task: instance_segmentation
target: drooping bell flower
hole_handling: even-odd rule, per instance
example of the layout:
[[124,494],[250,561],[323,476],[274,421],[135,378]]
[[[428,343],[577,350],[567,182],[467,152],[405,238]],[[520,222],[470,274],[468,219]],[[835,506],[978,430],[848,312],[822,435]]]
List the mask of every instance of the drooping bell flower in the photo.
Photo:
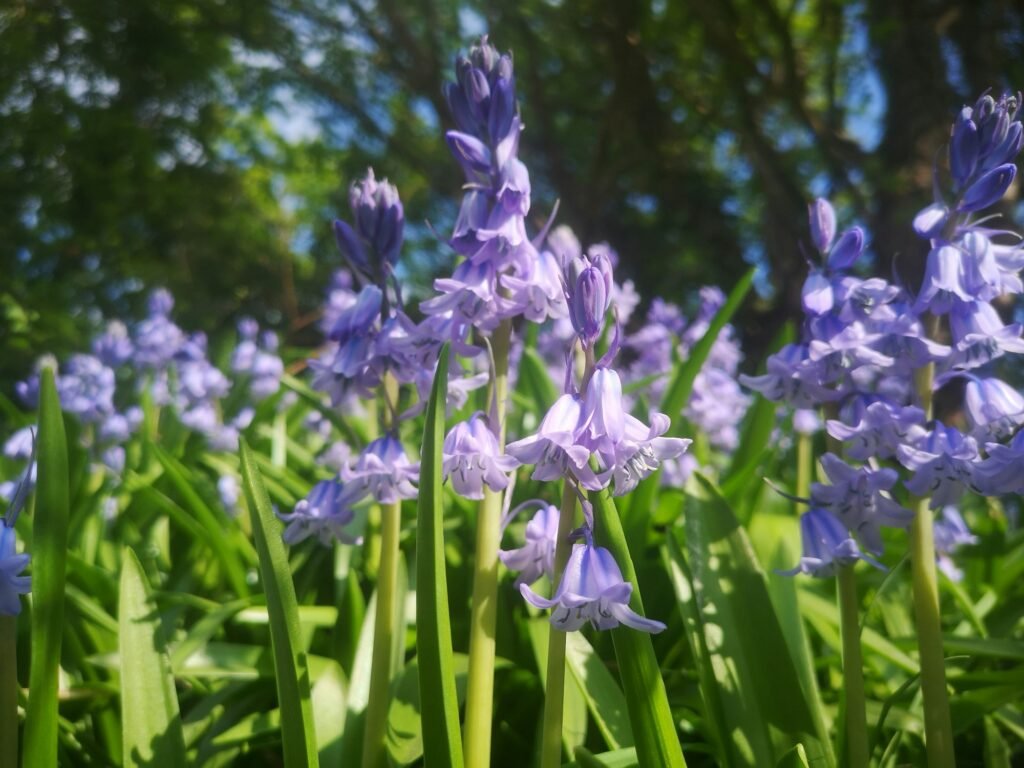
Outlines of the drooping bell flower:
[[497,438],[483,413],[477,411],[466,421],[457,424],[448,432],[443,445],[443,477],[450,481],[456,493],[465,498],[478,500],[483,498],[484,485],[495,491],[505,490],[509,483],[508,473],[520,464],[514,457],[501,454]]
[[350,529],[354,519],[353,505],[364,497],[363,490],[354,486],[344,485],[334,480],[325,480],[316,484],[310,491],[307,497],[298,502],[291,513],[277,515],[286,525],[282,538],[286,544],[292,545],[315,535],[323,545],[328,545],[337,540],[347,544],[359,544],[363,540]]
[[340,471],[341,479],[357,493],[371,495],[378,503],[389,504],[416,497],[417,490],[414,484],[419,480],[419,466],[410,461],[401,443],[394,435],[389,433],[368,444],[354,462],[349,462]]
[[787,571],[778,571],[782,575],[794,575],[802,573],[818,577],[829,577],[835,574],[836,565],[852,565],[858,560],[863,560],[874,566],[884,570],[883,566],[871,557],[862,553],[842,522],[827,510],[813,507],[801,516],[800,523],[803,548],[803,555],[796,567]]
[[965,436],[954,427],[948,427],[937,421],[933,428],[913,445],[900,445],[895,455],[902,465],[913,472],[914,476],[905,483],[908,490],[920,497],[931,495],[931,509],[955,504],[971,481],[974,467],[979,458],[977,443],[973,437]]
[[829,480],[829,484],[811,483],[811,507],[824,509],[832,513],[871,552],[880,553],[883,547],[879,526],[905,527],[913,520],[913,512],[902,507],[887,494],[899,478],[898,473],[890,468],[873,469],[867,466],[852,467],[833,454],[828,452],[821,457],[821,464]]
[[576,631],[589,621],[597,630],[612,629],[622,624],[644,632],[656,633],[666,629],[663,623],[641,616],[628,607],[633,585],[624,581],[621,571],[609,550],[595,545],[588,530],[585,534],[585,541],[574,546],[557,590],[551,600],[539,596],[526,584],[520,584],[520,591],[527,601],[538,608],[552,610],[550,621],[555,628],[565,631]]
[[947,506],[942,508],[933,523],[934,540],[938,567],[949,578],[953,581],[960,581],[964,574],[955,564],[951,556],[964,546],[968,546],[978,543],[978,538],[970,530],[956,506]]
[[518,573],[516,585],[532,584],[545,575],[554,578],[554,558],[560,514],[556,506],[538,500],[525,502],[507,516],[505,526],[513,518],[518,511],[529,506],[537,505],[539,508],[527,524],[525,530],[525,541],[523,546],[513,550],[499,550],[498,557],[507,568]]

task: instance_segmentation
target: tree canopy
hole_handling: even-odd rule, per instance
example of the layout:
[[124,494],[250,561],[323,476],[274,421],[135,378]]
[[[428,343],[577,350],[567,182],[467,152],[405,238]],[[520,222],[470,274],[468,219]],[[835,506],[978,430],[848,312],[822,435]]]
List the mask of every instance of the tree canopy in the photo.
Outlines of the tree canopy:
[[456,53],[480,33],[514,54],[525,127],[521,156],[531,170],[538,227],[554,205],[585,242],[610,241],[642,294],[679,300],[703,283],[731,284],[750,263],[762,266],[761,299],[740,319],[755,361],[782,320],[793,315],[805,269],[806,203],[816,195],[830,195],[845,222],[860,221],[870,233],[876,270],[887,275],[916,270],[925,252],[905,223],[931,199],[931,169],[946,140],[951,114],[988,87],[997,92],[1024,84],[1024,14],[1017,5],[994,0],[967,3],[938,0],[723,0],[713,3],[624,0],[525,0],[518,2],[263,0],[118,0],[38,3],[16,0],[0,13],[0,204],[7,213],[0,221],[0,303],[5,349],[0,376],[6,383],[24,374],[39,350],[69,350],[101,313],[125,315],[141,308],[145,288],[164,284],[178,297],[184,323],[213,332],[239,313],[257,314],[300,342],[332,269],[339,264],[328,225],[347,208],[347,185],[370,165],[400,186],[411,228],[405,269],[423,283],[453,258],[425,222],[444,232],[455,215],[460,178],[440,134],[450,123],[441,91]]

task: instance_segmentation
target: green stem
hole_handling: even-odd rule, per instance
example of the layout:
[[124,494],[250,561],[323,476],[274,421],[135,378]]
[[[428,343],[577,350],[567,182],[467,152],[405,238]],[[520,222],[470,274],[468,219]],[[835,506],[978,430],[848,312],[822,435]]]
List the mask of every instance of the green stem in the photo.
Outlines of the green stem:
[[[910,541],[914,606],[918,640],[921,686],[925,718],[925,741],[929,768],[947,768],[955,765],[953,739],[948,694],[946,684],[944,651],[941,630],[941,613],[937,579],[932,512],[927,498],[914,498],[915,515],[910,530]],[[915,383],[922,408],[931,419],[933,402],[934,363],[916,370]],[[932,315],[925,324],[928,337],[934,339],[938,330],[938,318]]]
[[812,435],[800,433],[797,439],[797,464],[796,487],[795,492],[798,497],[809,498],[813,463],[812,453],[813,447]]
[[0,765],[15,767],[18,763],[18,714],[17,710],[18,694],[16,651],[17,643],[16,616],[2,615],[0,619]]
[[[498,550],[500,545],[502,494],[485,487],[478,515],[471,615],[464,735],[464,753],[468,766],[486,766],[490,764],[495,654],[496,607],[498,580]],[[508,394],[508,368],[511,322],[505,319],[496,329],[491,339],[495,370],[491,390],[497,422],[491,426],[497,431],[500,450],[504,447],[506,402]]]
[[[389,695],[394,655],[396,603],[398,588],[398,562],[400,557],[401,501],[379,505],[380,520],[379,563],[377,574],[377,600],[374,621],[374,642],[371,660],[370,683],[366,710],[362,764],[363,768],[378,768],[387,764],[385,744]],[[394,425],[393,417],[397,410],[398,396],[398,381],[388,373],[383,380],[384,407],[382,416],[386,428]]]
[[[543,725],[541,745],[541,768],[556,768],[561,765],[562,749],[562,731],[564,699],[566,632],[549,625],[549,631]],[[552,590],[556,588],[571,552],[569,537],[574,522],[576,501],[573,485],[569,480],[564,480],[556,545]]]
[[393,654],[395,603],[397,591],[401,506],[400,501],[382,506],[381,557],[378,575],[377,599],[374,629],[374,642],[371,662],[370,685],[366,711],[362,768],[376,768],[386,764],[385,739]]
[[837,592],[840,614],[840,619],[845,706],[846,742],[849,768],[867,768],[869,756],[869,744],[866,717],[866,700],[863,673],[863,662],[860,641],[859,616],[859,606],[853,565],[840,565],[837,571]]

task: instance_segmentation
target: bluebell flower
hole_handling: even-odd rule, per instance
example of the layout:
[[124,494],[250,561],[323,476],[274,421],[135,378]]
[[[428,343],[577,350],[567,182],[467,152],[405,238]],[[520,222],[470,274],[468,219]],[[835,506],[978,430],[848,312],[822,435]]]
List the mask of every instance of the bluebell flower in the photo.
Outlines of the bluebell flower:
[[287,524],[282,536],[285,543],[290,545],[298,543],[311,536],[316,536],[322,544],[329,545],[336,541],[348,544],[360,544],[363,538],[354,533],[351,527],[355,517],[353,506],[366,496],[363,492],[333,480],[326,480],[318,483],[313,487],[306,498],[299,501],[291,513],[284,514],[278,513],[278,517]]
[[882,552],[882,542],[879,526],[906,527],[913,520],[913,512],[902,507],[887,494],[898,480],[898,473],[891,468],[852,467],[833,454],[825,453],[820,460],[830,484],[811,483],[811,505],[832,513],[871,552],[878,553]]
[[961,547],[977,544],[978,539],[970,530],[956,506],[945,506],[940,511],[933,522],[934,542],[938,566],[952,581],[960,581],[963,574],[953,561],[951,555],[955,554]]
[[91,355],[77,354],[69,358],[57,379],[57,389],[63,410],[78,416],[84,423],[93,423],[103,419],[114,411],[113,401],[116,381],[113,370],[102,363],[98,358]]
[[990,443],[985,445],[986,457],[974,466],[971,479],[973,489],[986,496],[993,496],[1009,494],[1024,494],[1024,437],[1024,431],[1018,431],[1008,444]]
[[515,585],[532,584],[543,576],[554,579],[554,559],[560,514],[558,507],[538,500],[522,503],[506,517],[503,528],[522,509],[532,506],[538,506],[537,510],[525,527],[525,541],[522,547],[510,550],[499,550],[498,557],[507,568],[518,573]]
[[33,454],[35,439],[35,427],[31,426],[27,426],[18,430],[8,438],[3,447],[3,455],[9,459],[20,460],[28,459]]
[[219,497],[224,508],[227,513],[232,516],[237,514],[240,495],[237,478],[233,475],[226,474],[219,477],[217,483],[217,489]]
[[640,631],[656,633],[665,629],[665,624],[641,616],[628,607],[633,585],[624,581],[621,572],[612,555],[607,549],[594,545],[588,533],[585,542],[574,545],[557,590],[551,600],[538,596],[526,583],[520,584],[520,591],[526,600],[537,608],[552,610],[550,621],[555,628],[565,631],[576,631],[589,621],[594,628],[601,630],[618,627],[620,623]]
[[16,552],[16,538],[14,528],[4,521],[0,525],[0,614],[12,616],[21,613],[21,603],[20,596],[31,592],[31,577],[20,575],[30,562],[30,555]]
[[905,484],[909,491],[920,497],[931,496],[931,507],[935,509],[956,503],[971,482],[975,464],[980,458],[977,444],[973,437],[963,435],[955,428],[936,422],[930,430],[913,444],[899,446],[896,455],[901,464],[915,474]]
[[915,406],[902,406],[883,400],[875,400],[865,407],[856,418],[848,419],[852,424],[839,420],[830,420],[825,423],[829,435],[846,443],[846,453],[852,458],[863,462],[875,457],[882,459],[894,457],[900,445],[906,442],[914,442],[924,436],[925,413]]
[[158,289],[149,296],[149,316],[134,329],[133,342],[135,350],[132,359],[135,366],[146,369],[155,369],[167,366],[186,341],[184,332],[170,320],[169,316],[174,303],[170,293],[162,289]]
[[443,478],[450,480],[456,493],[467,499],[482,499],[484,485],[495,491],[505,490],[509,483],[507,474],[520,464],[514,457],[501,454],[497,438],[482,412],[476,412],[466,421],[457,423],[446,436],[443,447]]
[[105,332],[94,340],[92,345],[93,353],[106,365],[112,368],[116,368],[128,362],[134,354],[134,348],[127,327],[121,321],[113,320],[107,324]]
[[569,477],[575,478],[587,490],[599,490],[605,486],[607,479],[599,477],[590,466],[591,451],[581,438],[580,431],[582,412],[582,402],[577,395],[567,393],[559,397],[546,414],[535,434],[509,444],[506,448],[506,453],[518,460],[521,464],[534,466],[532,478],[539,481],[551,481]]
[[958,303],[950,313],[950,331],[955,346],[948,360],[948,365],[953,368],[964,369],[976,368],[1008,353],[1024,354],[1024,341],[1021,337],[1022,327],[1020,323],[1004,325],[997,311],[987,302],[971,302]]
[[858,560],[863,560],[876,567],[884,570],[883,566],[871,557],[861,552],[857,544],[841,521],[829,511],[813,507],[801,516],[800,520],[803,554],[797,566],[787,571],[778,571],[782,575],[794,575],[802,573],[818,577],[833,577],[837,565],[853,565]]
[[344,221],[335,220],[333,227],[339,249],[350,264],[357,270],[381,286],[397,262],[403,241],[404,223],[404,211],[397,189],[385,179],[378,182],[372,169],[368,169],[364,178],[353,183],[350,189],[349,200],[355,224],[354,228]]
[[1013,434],[1024,422],[1024,397],[1015,389],[998,378],[970,376],[965,389],[965,410],[972,428],[972,434],[980,441],[989,441],[996,442]]
[[371,495],[378,503],[389,504],[416,497],[417,490],[414,484],[419,480],[419,465],[410,461],[401,443],[394,435],[389,433],[369,443],[354,462],[350,462],[341,469],[340,475],[347,488],[360,495]]

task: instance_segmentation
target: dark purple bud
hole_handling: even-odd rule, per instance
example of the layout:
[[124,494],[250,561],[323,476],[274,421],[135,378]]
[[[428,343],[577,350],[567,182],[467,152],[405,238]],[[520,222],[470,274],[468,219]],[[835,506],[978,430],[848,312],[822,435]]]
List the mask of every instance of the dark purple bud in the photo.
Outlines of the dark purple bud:
[[379,216],[378,225],[373,242],[379,258],[394,266],[397,262],[404,235],[404,210],[396,188],[392,185],[385,182],[380,185],[377,201]]
[[974,171],[978,160],[979,150],[979,133],[976,125],[970,117],[971,112],[970,108],[964,108],[953,126],[949,154],[950,169],[958,187],[964,184]]
[[471,109],[462,88],[458,84],[449,82],[444,85],[444,95],[455,123],[461,131],[471,131],[475,129],[475,124]]
[[499,77],[495,83],[490,104],[488,119],[488,130],[492,145],[497,145],[508,135],[512,125],[515,111],[515,96],[513,80]]
[[853,227],[842,234],[830,253],[827,262],[829,269],[839,271],[850,269],[863,252],[864,248],[864,233],[859,227]]
[[987,155],[1004,140],[1009,128],[1010,120],[1001,101],[994,114],[987,120],[980,124],[979,131],[980,151],[983,155]]
[[990,95],[986,94],[979,98],[975,105],[973,112],[973,119],[979,124],[983,122],[991,116],[995,109],[996,104],[994,99]]
[[333,228],[337,245],[344,258],[359,271],[364,273],[368,271],[368,261],[363,246],[355,232],[348,224],[340,220],[334,220]]
[[1014,179],[1016,171],[1015,164],[1007,163],[994,168],[986,173],[968,188],[958,208],[962,212],[973,212],[989,207],[1001,199]]
[[511,56],[508,54],[503,54],[499,60],[496,69],[496,77],[511,82],[513,78],[513,64]]
[[472,178],[477,173],[489,173],[491,166],[491,152],[483,142],[471,135],[456,131],[448,131],[446,135],[446,140],[454,156],[463,168],[468,177]]
[[486,74],[490,74],[498,62],[500,57],[494,46],[490,45],[486,35],[482,36],[479,44],[471,48],[470,55],[470,59],[475,67],[481,70]]
[[836,226],[836,219],[834,209],[828,201],[822,198],[818,198],[808,206],[811,234],[813,243],[819,252],[823,254],[828,252],[835,234]]
[[1022,148],[1022,122],[1016,121],[1011,124],[1003,141],[986,156],[980,167],[985,170],[1007,163],[1012,163]]
[[924,238],[931,239],[939,235],[946,223],[949,212],[947,207],[941,203],[933,203],[920,211],[913,220],[913,226],[918,235]]
[[585,344],[592,345],[601,335],[605,315],[609,305],[609,295],[605,278],[600,269],[594,266],[587,266],[579,273],[569,304],[570,318],[574,328]]
[[479,69],[473,68],[470,72],[465,87],[465,94],[475,120],[479,123],[485,122],[489,111],[490,87],[486,74]]

